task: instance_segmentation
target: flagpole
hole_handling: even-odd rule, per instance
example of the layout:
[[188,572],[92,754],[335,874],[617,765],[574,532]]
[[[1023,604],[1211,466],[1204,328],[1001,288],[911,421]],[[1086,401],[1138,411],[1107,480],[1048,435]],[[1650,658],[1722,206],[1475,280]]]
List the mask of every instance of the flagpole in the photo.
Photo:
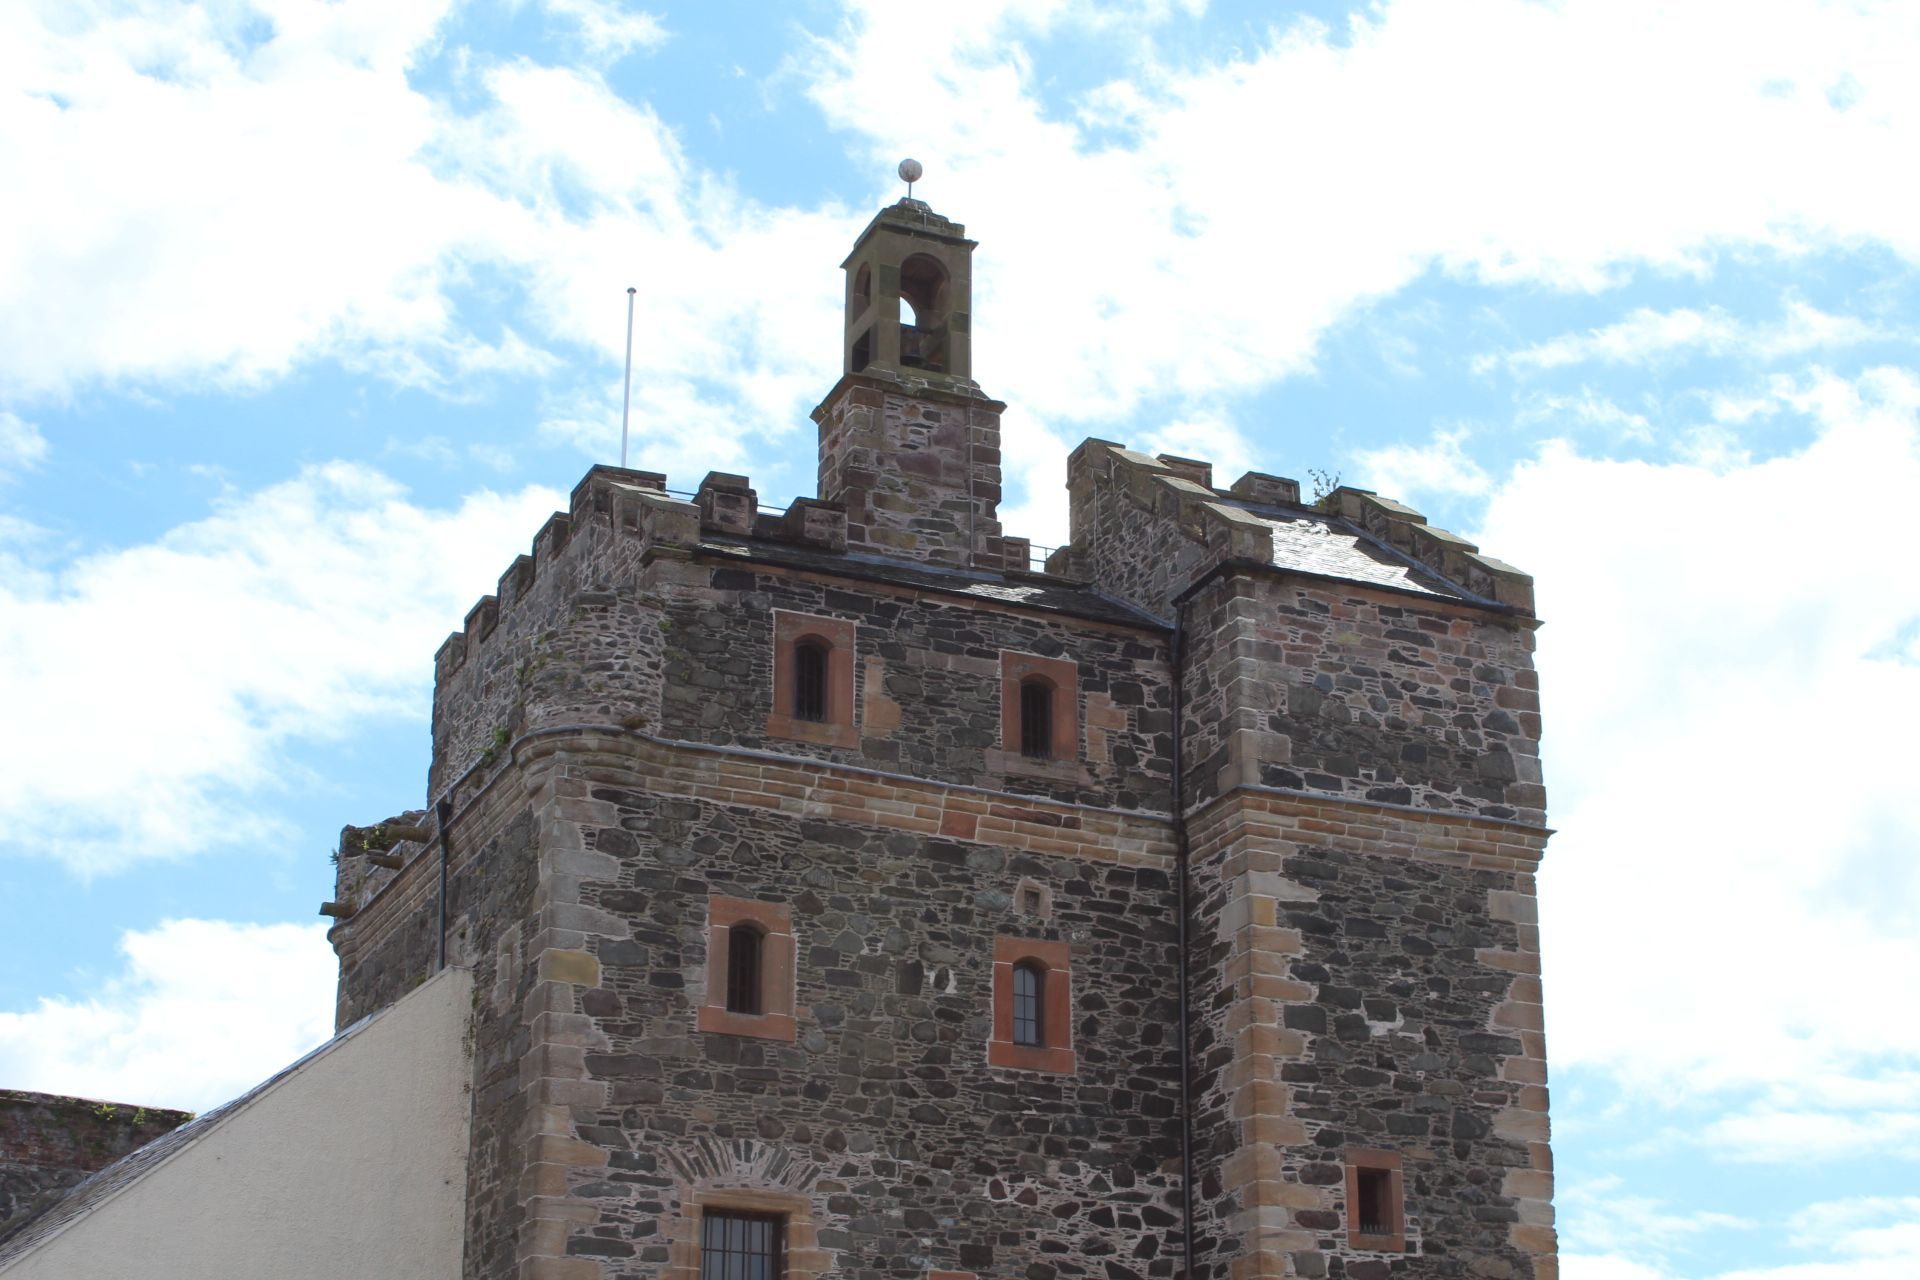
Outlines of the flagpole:
[[620,468],[625,469],[627,465],[631,385],[633,317],[636,288],[630,286],[627,290],[629,304],[627,322],[625,377],[624,381],[622,429],[620,459]]

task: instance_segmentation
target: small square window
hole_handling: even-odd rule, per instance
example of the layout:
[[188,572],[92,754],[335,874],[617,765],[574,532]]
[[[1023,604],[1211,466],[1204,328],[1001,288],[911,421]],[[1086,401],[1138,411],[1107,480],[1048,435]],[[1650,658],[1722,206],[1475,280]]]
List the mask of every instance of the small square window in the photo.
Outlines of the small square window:
[[1349,1245],[1356,1249],[1386,1252],[1400,1252],[1405,1250],[1404,1193],[1401,1157],[1397,1152],[1351,1148],[1347,1152],[1345,1188]]

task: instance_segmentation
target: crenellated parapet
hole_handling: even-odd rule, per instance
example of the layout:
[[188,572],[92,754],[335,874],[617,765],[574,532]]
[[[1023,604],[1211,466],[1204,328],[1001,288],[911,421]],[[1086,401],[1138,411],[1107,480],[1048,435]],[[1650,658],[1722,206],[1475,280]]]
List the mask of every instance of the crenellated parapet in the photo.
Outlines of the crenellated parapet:
[[1499,560],[1481,553],[1476,545],[1454,533],[1429,525],[1424,515],[1410,507],[1367,490],[1341,486],[1325,501],[1342,519],[1429,568],[1438,575],[1483,598],[1530,615],[1534,606],[1531,576]]
[[1249,471],[1225,489],[1214,488],[1211,463],[1169,455],[1151,457],[1109,441],[1089,439],[1068,459],[1072,541],[1049,561],[1050,571],[1088,576],[1101,587],[1163,614],[1181,591],[1220,564],[1260,565],[1394,589],[1418,589],[1529,616],[1534,606],[1530,576],[1481,552],[1471,541],[1429,524],[1420,512],[1366,490],[1344,487],[1313,505],[1302,504],[1297,480]]

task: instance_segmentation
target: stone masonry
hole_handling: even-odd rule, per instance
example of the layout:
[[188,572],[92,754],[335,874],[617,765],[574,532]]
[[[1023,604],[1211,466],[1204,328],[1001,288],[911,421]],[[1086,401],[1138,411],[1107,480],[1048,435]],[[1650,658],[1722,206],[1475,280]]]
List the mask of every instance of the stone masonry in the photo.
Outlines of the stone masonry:
[[[849,256],[844,375],[819,409],[821,495],[767,512],[747,477],[713,473],[683,502],[658,474],[596,466],[438,653],[427,805],[342,836],[333,915],[342,1026],[392,1001],[446,962],[474,968],[474,1103],[464,1273],[479,1280],[696,1279],[703,1213],[770,1213],[782,1223],[788,1276],[1034,1280],[1470,1277],[1556,1276],[1534,874],[1546,840],[1530,579],[1395,502],[1351,488],[1305,505],[1294,481],[1258,473],[1215,489],[1209,465],[1088,440],[1069,461],[1072,538],[1040,572],[998,522],[1000,408],[971,381],[970,252],[962,227],[906,200],[876,216]],[[730,1013],[724,939],[737,920],[764,921],[773,1008]],[[1043,1052],[1008,1045],[1005,983],[1019,956],[1046,967],[1051,1014]],[[793,693],[808,645],[825,654],[817,706]],[[1021,737],[1036,696],[1051,719],[1050,746]]]

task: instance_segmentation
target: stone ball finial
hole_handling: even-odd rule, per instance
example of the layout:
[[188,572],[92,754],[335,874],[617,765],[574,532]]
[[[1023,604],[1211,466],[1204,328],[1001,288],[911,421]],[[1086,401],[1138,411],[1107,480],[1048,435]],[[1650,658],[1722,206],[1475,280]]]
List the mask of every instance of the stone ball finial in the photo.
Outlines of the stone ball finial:
[[923,173],[923,166],[916,160],[908,157],[900,162],[897,169],[898,176],[904,181],[910,185],[918,181]]

